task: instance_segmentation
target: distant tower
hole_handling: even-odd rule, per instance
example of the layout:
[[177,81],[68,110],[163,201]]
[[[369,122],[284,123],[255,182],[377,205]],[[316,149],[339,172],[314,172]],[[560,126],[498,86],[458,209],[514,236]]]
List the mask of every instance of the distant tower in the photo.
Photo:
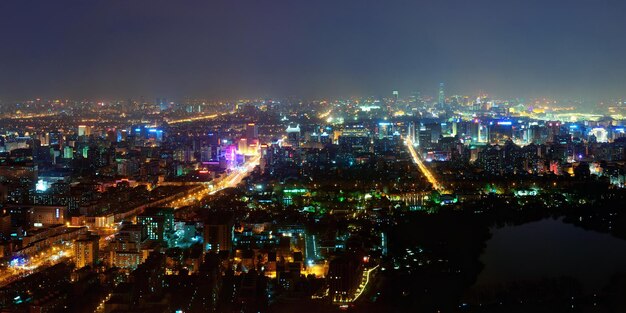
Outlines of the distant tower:
[[443,109],[445,105],[445,97],[444,84],[443,82],[439,84],[438,99],[438,103],[439,107]]
[[392,102],[387,102],[387,104],[386,108],[388,113],[392,113],[392,105],[396,106],[398,103],[399,93],[397,90],[393,90],[392,93]]

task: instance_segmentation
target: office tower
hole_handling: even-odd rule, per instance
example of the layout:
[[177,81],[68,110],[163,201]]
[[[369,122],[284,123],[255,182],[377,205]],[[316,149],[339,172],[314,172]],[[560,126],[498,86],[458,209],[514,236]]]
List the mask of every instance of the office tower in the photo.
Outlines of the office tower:
[[415,122],[411,121],[412,122],[409,122],[407,129],[407,136],[410,141],[414,143],[416,142],[415,139],[416,139],[415,134],[416,136],[416,127]]
[[99,240],[99,236],[95,235],[88,235],[87,237],[79,239],[74,242],[74,255],[76,266],[78,269],[88,266],[96,264],[98,262]]
[[440,109],[443,109],[445,106],[445,95],[444,84],[443,82],[439,84],[438,97],[438,105]]
[[431,146],[432,142],[432,129],[422,125],[419,130],[418,137],[418,143],[420,147],[424,148],[428,148]]
[[396,90],[395,89],[392,93],[394,102],[397,102],[399,98],[399,92]]

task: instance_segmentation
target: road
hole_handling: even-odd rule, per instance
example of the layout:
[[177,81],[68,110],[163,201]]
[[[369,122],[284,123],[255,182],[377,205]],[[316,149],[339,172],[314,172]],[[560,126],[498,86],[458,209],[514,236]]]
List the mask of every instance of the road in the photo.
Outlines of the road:
[[200,201],[206,197],[214,194],[224,189],[237,186],[260,162],[260,155],[256,155],[252,157],[243,165],[232,170],[224,176],[215,180],[212,184],[206,184],[204,189],[195,193],[174,201],[167,205],[176,209]]
[[445,189],[441,183],[437,179],[427,166],[424,163],[419,155],[416,151],[413,143],[409,137],[405,138],[405,143],[408,148],[410,154],[412,158],[417,165],[419,169],[427,180],[432,186],[434,190],[440,191],[444,191]]
[[172,120],[168,120],[167,122],[169,125],[182,123],[191,122],[202,120],[208,120],[216,118],[219,116],[222,116],[234,113],[235,112],[226,112],[228,113],[215,114],[205,115],[194,117],[180,119]]
[[375,265],[377,266],[367,269],[365,269],[362,274],[362,278],[358,288],[357,289],[354,296],[352,300],[352,302],[354,302],[359,299],[360,296],[368,289],[368,285],[369,285],[372,279],[371,280],[372,272],[374,272],[379,266],[380,265]]
[[37,255],[26,258],[19,264],[12,264],[5,270],[3,269],[0,275],[0,287],[2,287],[13,282],[56,264],[69,260],[73,255],[73,246],[68,243],[55,245],[46,250],[41,252]]

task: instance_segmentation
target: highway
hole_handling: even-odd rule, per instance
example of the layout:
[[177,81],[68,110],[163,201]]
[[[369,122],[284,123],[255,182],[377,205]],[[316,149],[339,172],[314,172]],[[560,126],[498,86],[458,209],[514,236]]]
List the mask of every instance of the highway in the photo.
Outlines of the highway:
[[215,114],[205,115],[194,117],[180,119],[172,120],[168,120],[167,122],[169,125],[182,123],[191,122],[202,120],[208,120],[216,118],[219,116],[222,116],[226,115],[235,113],[233,112],[226,112],[228,113]]
[[172,207],[176,209],[202,200],[207,196],[212,195],[224,189],[237,186],[260,162],[260,155],[257,155],[250,158],[245,164],[234,169],[224,176],[218,179],[212,184],[206,184],[204,189],[188,196],[171,202],[168,206]]
[[416,151],[413,143],[409,137],[405,138],[405,143],[412,158],[417,165],[419,169],[427,180],[433,187],[436,191],[444,191],[445,188],[441,184],[430,170],[424,163],[419,155]]

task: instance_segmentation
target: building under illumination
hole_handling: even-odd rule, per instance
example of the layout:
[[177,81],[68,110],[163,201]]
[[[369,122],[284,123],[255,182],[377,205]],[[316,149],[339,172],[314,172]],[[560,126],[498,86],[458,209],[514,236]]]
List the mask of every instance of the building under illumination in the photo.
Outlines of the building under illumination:
[[79,239],[74,242],[74,256],[76,267],[80,269],[86,266],[92,266],[98,262],[99,241],[99,237],[96,235],[90,235],[86,237]]

